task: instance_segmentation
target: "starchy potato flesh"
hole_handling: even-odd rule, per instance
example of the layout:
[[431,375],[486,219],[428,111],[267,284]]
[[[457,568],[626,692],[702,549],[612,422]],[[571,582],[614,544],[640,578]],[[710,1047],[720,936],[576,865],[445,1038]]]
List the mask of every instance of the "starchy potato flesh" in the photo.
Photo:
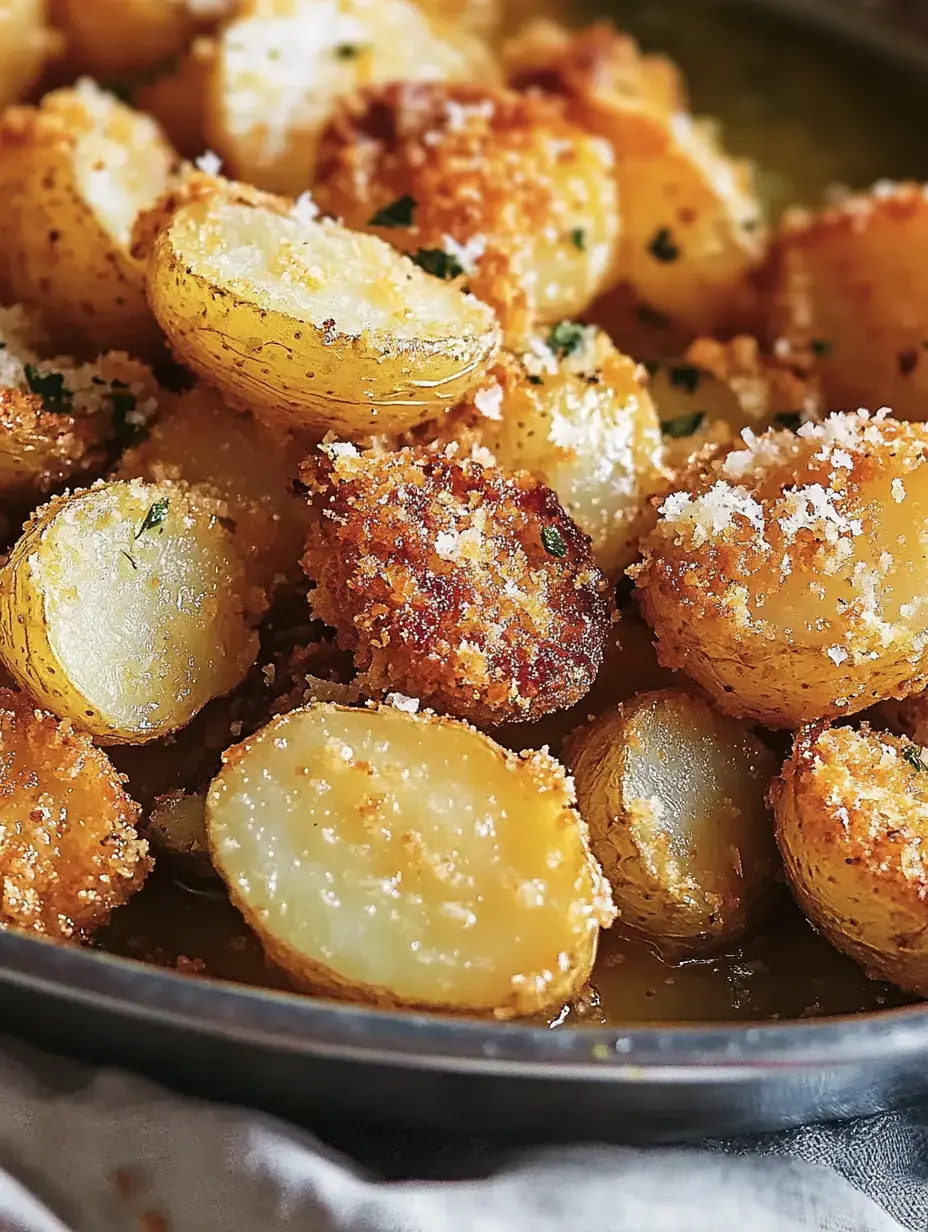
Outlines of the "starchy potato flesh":
[[438,254],[477,297],[493,307],[512,342],[523,340],[535,322],[550,323],[581,313],[603,287],[615,257],[620,225],[612,152],[608,143],[565,120],[557,101],[469,84],[406,82],[367,90],[346,100],[321,134],[313,196],[319,207],[357,230],[371,230],[405,252]]
[[5,204],[0,223],[0,302],[25,304],[43,311],[57,349],[68,354],[83,351],[94,357],[104,347],[146,357],[160,349],[160,337],[145,299],[143,268],[129,254],[130,235],[138,212],[150,207],[167,186],[176,157],[153,120],[121,104],[86,78],[73,87],[45,95],[38,107],[11,107],[0,118],[0,186]]
[[13,103],[22,97],[38,77],[48,57],[58,49],[58,35],[48,27],[47,0],[0,0],[0,107]]
[[148,741],[185,725],[209,699],[227,692],[240,681],[257,654],[257,638],[250,626],[264,596],[249,593],[244,568],[231,539],[208,501],[179,487],[136,482],[103,484],[56,499],[36,512],[0,573],[0,656],[19,684],[55,713],[104,740],[131,743]]
[[835,410],[888,407],[900,419],[928,420],[928,287],[919,261],[913,258],[928,242],[928,199],[922,185],[879,182],[869,194],[852,196],[819,214],[803,210],[790,210],[783,219],[774,252],[773,310],[768,332],[785,348],[813,353],[828,407]]
[[831,416],[822,424],[750,438],[743,448],[706,461],[689,479],[689,489],[673,494],[662,504],[658,524],[643,542],[643,564],[634,567],[643,614],[657,631],[660,661],[685,672],[703,686],[722,710],[775,727],[793,728],[819,718],[851,714],[881,700],[920,692],[928,680],[924,538],[928,524],[928,428],[862,413]]
[[634,558],[639,534],[647,527],[651,514],[648,498],[666,486],[660,427],[643,368],[616,350],[604,333],[590,329],[580,329],[581,344],[566,357],[549,346],[550,333],[533,339],[522,355],[504,354],[488,374],[488,379],[454,414],[422,430],[433,438],[486,447],[504,470],[526,470],[556,493],[564,509],[591,539],[596,562],[608,576],[616,576]]
[[478,384],[497,350],[499,330],[492,313],[484,304],[421,270],[377,238],[353,233],[329,221],[304,221],[277,198],[255,204],[225,199],[217,182],[217,195],[182,206],[157,238],[149,261],[148,282],[151,305],[178,358],[223,392],[228,401],[281,428],[360,433],[401,431],[438,414]]
[[270,957],[302,985],[355,1000],[510,1017],[538,1012],[580,991],[590,972],[600,927],[609,925],[614,913],[600,870],[591,855],[561,767],[540,753],[518,759],[464,724],[389,708],[352,710],[318,703],[283,716],[228,754],[207,798],[207,823],[212,856],[235,902],[257,932]]
[[777,767],[770,749],[738,722],[719,714],[694,692],[676,688],[639,695],[579,730],[568,743],[568,758],[576,786],[579,808],[589,827],[591,846],[612,888],[623,925],[644,934],[671,958],[714,949],[737,940],[760,916],[768,902],[777,861],[771,817],[764,796]]
[[884,732],[845,727],[823,730],[813,727],[797,734],[792,755],[771,792],[776,815],[778,841],[792,891],[803,911],[835,947],[854,957],[873,978],[887,980],[925,997],[928,993],[928,752],[922,746]]
[[85,940],[107,921],[111,912],[140,888],[151,866],[146,843],[137,836],[138,806],[127,797],[119,777],[104,752],[93,747],[89,737],[38,708],[27,695],[3,687],[0,691],[0,872],[0,928],[12,927],[59,940]]
[[220,34],[207,111],[207,134],[210,146],[224,159],[231,174],[265,190],[296,195],[311,186],[315,143],[338,98],[365,86],[393,80],[492,79],[498,74],[492,56],[481,41],[445,22],[433,21],[410,0],[277,0],[272,4],[255,5]]

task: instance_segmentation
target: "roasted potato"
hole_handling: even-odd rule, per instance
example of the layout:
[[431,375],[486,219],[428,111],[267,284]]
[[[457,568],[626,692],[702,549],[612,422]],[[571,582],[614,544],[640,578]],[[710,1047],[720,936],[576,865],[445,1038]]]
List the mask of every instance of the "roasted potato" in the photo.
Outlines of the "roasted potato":
[[416,0],[417,6],[434,22],[440,26],[456,28],[489,38],[495,34],[502,20],[504,5],[502,0]]
[[344,102],[321,136],[313,195],[319,207],[357,230],[370,230],[447,278],[460,278],[477,297],[494,307],[510,340],[523,341],[535,322],[547,323],[580,313],[602,288],[615,257],[619,226],[619,206],[610,145],[564,119],[557,102],[469,84],[421,82],[396,84],[368,90]]
[[300,464],[309,449],[298,441],[279,440],[248,415],[228,408],[218,391],[201,385],[169,402],[142,442],[122,455],[116,474],[121,479],[138,478],[155,483],[180,481],[208,495],[218,496],[228,507],[228,527],[255,583],[269,592],[289,576],[300,576],[299,563],[309,519],[308,502],[294,491]]
[[486,726],[539,716],[576,703],[588,690],[600,666],[612,615],[607,581],[594,564],[589,540],[563,511],[553,492],[522,471],[511,475],[479,456],[459,456],[455,446],[361,453],[350,445],[334,444],[303,465],[302,478],[312,492],[316,516],[310,528],[302,567],[316,584],[309,597],[313,615],[338,631],[340,645],[354,652],[359,686],[374,697],[393,689],[444,712]]
[[928,421],[928,281],[914,256],[928,240],[928,199],[922,185],[879,183],[867,195],[853,196],[817,215],[797,209],[784,216],[774,254],[774,309],[769,333],[795,352],[812,351],[828,408],[835,410],[890,407],[898,418]]
[[164,856],[177,862],[179,868],[197,878],[206,879],[216,876],[209,853],[205,816],[206,792],[191,794],[180,791],[171,791],[159,798],[144,824],[143,831],[147,840],[158,857]]
[[648,391],[645,371],[632,360],[618,353],[604,333],[564,320],[544,337],[532,339],[529,349],[521,355],[503,355],[490,372],[488,381],[447,418],[420,430],[438,440],[458,440],[464,445],[484,445],[505,470],[526,470],[554,491],[566,511],[591,539],[598,566],[613,578],[634,558],[638,536],[652,518],[648,497],[667,485],[663,469],[660,426]]
[[805,729],[797,735],[793,751],[771,793],[776,816],[777,838],[791,887],[802,910],[835,947],[856,959],[873,978],[888,980],[908,990],[928,997],[928,752],[919,744],[865,727],[858,732],[849,727]]
[[305,220],[281,199],[250,194],[202,176],[204,195],[169,213],[151,248],[148,269],[149,299],[177,357],[222,391],[229,402],[280,428],[343,433],[399,432],[438,414],[479,384],[498,347],[499,328],[489,307],[423,271],[376,237],[356,234],[330,221]]
[[43,345],[43,328],[35,316],[18,306],[0,309],[0,496],[7,505],[21,510],[73,477],[97,477],[105,468],[115,450],[138,431],[157,408],[161,393],[150,369],[120,353],[104,355],[91,364],[78,364],[67,356],[41,361],[37,348]]
[[570,738],[567,749],[581,813],[589,826],[591,846],[610,883],[622,923],[657,944],[663,954],[674,958],[711,950],[736,941],[761,916],[769,901],[777,862],[772,821],[764,796],[778,766],[768,747],[736,721],[716,712],[696,693],[678,688],[643,694],[606,713]]
[[104,752],[93,747],[89,737],[38,708],[29,696],[5,688],[0,691],[0,851],[0,927],[11,927],[60,940],[86,940],[141,886],[151,866],[145,841],[140,840],[135,828],[140,810],[124,792],[121,780]]
[[157,121],[175,149],[185,158],[196,159],[208,148],[205,125],[208,96],[217,47],[213,39],[202,37],[194,40],[184,53],[168,62],[163,68],[131,89],[132,104]]
[[269,0],[229,24],[220,35],[207,105],[206,128],[210,147],[222,157],[232,175],[270,191],[296,195],[311,186],[316,140],[338,97],[352,93],[357,88],[394,80],[494,80],[499,74],[492,57],[481,41],[452,27],[433,23],[411,0]]
[[19,684],[50,709],[99,738],[114,743],[142,743],[182,727],[210,698],[226,693],[242,679],[257,654],[257,637],[251,626],[263,603],[263,594],[248,590],[244,564],[209,501],[177,485],[111,482],[56,498],[34,514],[0,573],[0,657]]
[[60,49],[60,36],[49,28],[46,0],[0,0],[0,107],[4,107],[20,99],[39,77],[48,58]]
[[520,90],[539,90],[564,99],[567,117],[610,142],[613,149],[622,215],[622,235],[612,277],[629,285],[638,301],[687,329],[693,335],[727,336],[736,332],[755,332],[761,302],[753,281],[763,265],[767,248],[766,232],[750,164],[730,158],[720,146],[714,123],[695,119],[680,107],[674,73],[650,69],[631,40],[600,23],[575,34],[546,22],[531,24],[503,52],[511,85]]
[[212,857],[234,900],[272,958],[300,985],[356,1001],[510,1017],[539,1012],[579,992],[590,974],[600,928],[610,925],[614,914],[606,884],[587,846],[586,829],[576,811],[561,767],[540,753],[516,757],[464,724],[386,707],[359,711],[320,703],[281,717],[228,753],[207,797],[207,826]]
[[751,438],[744,448],[706,460],[688,476],[688,489],[674,493],[663,503],[656,528],[642,541],[643,563],[633,568],[644,615],[657,632],[659,657],[665,665],[682,669],[704,687],[722,710],[775,727],[794,728],[818,718],[851,714],[879,701],[922,691],[928,682],[928,642],[924,636],[928,590],[923,539],[928,509],[928,428],[861,413],[830,416],[823,424]]
[[138,212],[150,206],[167,186],[175,156],[154,121],[125,106],[85,78],[75,88],[48,93],[39,107],[10,107],[0,119],[0,187],[5,205],[0,222],[0,302],[22,303],[40,310],[47,320],[56,349],[90,359],[106,349],[123,350],[144,358],[158,353],[162,341],[145,299],[144,270],[129,254],[130,234]]
[[745,428],[757,433],[772,427],[797,429],[805,422],[820,420],[823,409],[816,379],[798,360],[763,353],[756,339],[743,335],[723,344],[705,338],[693,343],[680,360],[651,366],[650,394],[660,418],[667,464],[680,469],[708,444],[737,446]]

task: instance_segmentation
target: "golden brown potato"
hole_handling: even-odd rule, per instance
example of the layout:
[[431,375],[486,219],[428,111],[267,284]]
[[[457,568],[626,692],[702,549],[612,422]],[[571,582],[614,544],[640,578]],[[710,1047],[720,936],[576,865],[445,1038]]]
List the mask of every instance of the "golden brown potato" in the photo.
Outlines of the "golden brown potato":
[[146,845],[135,832],[139,809],[126,795],[120,777],[102,751],[94,748],[88,737],[39,709],[27,695],[2,688],[0,695],[0,869],[1,878],[0,925],[44,935],[56,940],[85,940],[108,920],[111,913],[140,888],[151,866]]
[[272,958],[301,985],[356,1001],[509,1017],[540,1012],[580,991],[590,974],[600,927],[609,926],[615,913],[560,766],[540,753],[516,758],[465,724],[388,707],[354,710],[319,703],[281,717],[229,753],[207,799],[207,825],[212,856],[234,900]]
[[148,289],[151,305],[177,357],[222,391],[227,401],[281,429],[344,433],[400,432],[436,415],[477,386],[496,353],[500,330],[489,307],[420,269],[376,237],[356,234],[330,221],[317,221],[283,199],[270,197],[205,176],[193,177],[179,200],[169,198],[140,228],[139,252],[149,244]]
[[353,446],[336,443],[305,463],[301,476],[313,492],[317,517],[309,532],[303,567],[317,585],[309,597],[314,615],[338,631],[340,645],[354,652],[359,685],[373,696],[392,689],[442,711],[484,725],[535,717],[571,705],[587,692],[600,665],[611,616],[607,583],[593,562],[589,540],[562,510],[554,493],[523,472],[510,475],[476,456],[459,456],[456,447],[360,453]]
[[863,413],[832,416],[822,424],[750,438],[744,448],[706,461],[689,478],[689,490],[674,493],[662,504],[658,524],[642,544],[644,562],[634,570],[643,612],[656,631],[661,662],[689,673],[725,711],[776,727],[795,727],[814,719],[854,713],[877,701],[918,692],[928,683],[928,640],[925,635],[928,592],[923,537],[928,510],[928,428]]
[[38,79],[47,60],[61,48],[58,34],[48,28],[47,0],[0,0],[0,107],[4,107],[20,99]]
[[766,233],[749,164],[731,159],[719,145],[714,123],[694,119],[679,107],[679,90],[671,71],[649,69],[632,41],[601,23],[575,34],[544,22],[531,25],[507,46],[504,56],[512,86],[522,90],[539,90],[565,99],[567,117],[610,142],[614,152],[622,217],[622,236],[612,277],[630,285],[636,299],[691,332],[722,337],[741,331],[754,332],[760,300],[752,282],[766,257]]
[[194,159],[201,155],[208,145],[205,128],[205,118],[210,84],[216,52],[215,42],[206,36],[194,40],[182,55],[170,61],[163,69],[131,90],[133,106],[155,118],[175,149],[185,158]]
[[598,566],[613,578],[634,558],[638,536],[654,518],[647,498],[667,485],[663,470],[660,425],[648,390],[645,370],[615,349],[604,333],[563,320],[543,337],[531,339],[530,349],[520,356],[504,354],[489,374],[489,381],[448,417],[420,430],[438,441],[459,440],[464,446],[485,445],[505,470],[526,470],[553,490],[566,511],[591,539]]
[[502,0],[416,0],[417,6],[436,24],[441,28],[462,30],[486,37],[492,36],[497,30],[502,19],[504,5]]
[[176,157],[151,118],[132,111],[85,79],[74,88],[47,94],[38,108],[9,108],[0,120],[0,187],[5,205],[0,220],[0,302],[23,303],[43,312],[57,349],[92,357],[107,349],[125,350],[144,358],[161,350],[161,338],[145,299],[144,271],[128,252],[135,217],[165,190]]
[[370,230],[446,278],[461,278],[475,295],[494,308],[510,338],[523,340],[533,322],[549,323],[581,312],[601,288],[614,259],[619,228],[619,211],[610,146],[563,119],[559,104],[474,85],[421,82],[396,84],[365,91],[344,103],[321,136],[313,195],[320,208],[356,230]]
[[928,749],[904,739],[863,727],[859,732],[847,727],[806,729],[797,735],[793,751],[771,793],[776,816],[777,837],[791,887],[802,910],[835,947],[856,959],[873,978],[888,980],[911,992],[928,995],[928,766]]
[[134,482],[102,484],[54,499],[33,516],[0,573],[0,657],[21,686],[62,717],[108,742],[142,743],[183,727],[207,701],[238,685],[255,658],[258,642],[251,625],[263,606],[263,593],[250,591],[234,542],[205,498],[175,485]]
[[777,862],[772,821],[764,796],[777,767],[771,750],[736,721],[719,714],[694,692],[678,688],[643,694],[605,714],[569,739],[567,748],[581,813],[589,826],[591,846],[610,883],[623,925],[643,934],[671,958],[702,952],[736,941],[767,907]]
[[801,210],[790,211],[783,220],[774,256],[774,308],[770,334],[795,351],[812,350],[828,408],[835,410],[890,407],[898,418],[928,421],[928,281],[916,257],[928,239],[928,198],[921,185],[879,183],[868,195],[854,196],[818,215]]
[[818,420],[823,412],[816,378],[794,359],[763,354],[756,339],[742,335],[725,344],[703,338],[691,345],[681,359],[658,366],[653,370],[649,390],[661,422],[665,448],[665,459],[672,467],[684,467],[706,444],[736,446],[744,429],[760,432],[772,427],[796,430],[804,423]]
[[255,583],[269,592],[290,576],[299,576],[299,563],[309,519],[308,502],[293,490],[307,447],[296,441],[279,440],[248,415],[228,408],[217,391],[202,385],[174,399],[159,416],[143,441],[123,455],[115,475],[123,480],[137,478],[152,482],[179,482],[219,498],[228,508],[228,527]]
[[271,191],[296,195],[311,186],[316,140],[337,99],[362,87],[395,80],[493,80],[498,76],[495,62],[481,41],[450,26],[431,21],[411,0],[271,0],[227,25],[219,38],[206,118],[208,144],[223,158],[232,176]]

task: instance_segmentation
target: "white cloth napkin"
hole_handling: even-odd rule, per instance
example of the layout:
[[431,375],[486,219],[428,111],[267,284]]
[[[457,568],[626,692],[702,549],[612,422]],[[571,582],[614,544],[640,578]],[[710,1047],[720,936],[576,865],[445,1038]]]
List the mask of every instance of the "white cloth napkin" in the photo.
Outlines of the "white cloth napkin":
[[549,1148],[506,1159],[464,1157],[480,1180],[386,1182],[332,1151],[310,1135],[265,1115],[181,1097],[128,1073],[87,1068],[7,1041],[0,1055],[0,1232],[526,1232],[893,1232],[928,1229],[928,1112],[893,1115],[853,1123],[693,1148],[640,1149],[604,1147]]

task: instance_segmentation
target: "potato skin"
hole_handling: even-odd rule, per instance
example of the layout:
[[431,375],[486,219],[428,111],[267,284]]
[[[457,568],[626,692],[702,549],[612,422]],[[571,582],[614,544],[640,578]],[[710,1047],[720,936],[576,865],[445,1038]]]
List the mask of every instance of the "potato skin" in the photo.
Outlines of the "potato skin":
[[[392,85],[366,91],[344,102],[321,136],[313,195],[322,210],[344,220],[352,228],[369,230],[406,252],[439,249],[457,257],[471,292],[494,308],[508,336],[521,339],[534,322],[547,323],[580,314],[601,288],[614,258],[619,230],[619,208],[609,145],[565,120],[557,102],[469,85],[423,82]],[[408,225],[377,225],[377,214],[404,198],[415,202]]]
[[803,911],[837,949],[852,956],[874,978],[888,980],[909,991],[928,996],[928,828],[925,821],[928,792],[928,762],[921,746],[885,733],[819,726],[806,728],[796,736],[793,752],[770,792],[777,823],[777,837],[792,891]]
[[317,517],[309,533],[303,568],[317,584],[309,597],[314,615],[339,631],[339,644],[354,652],[361,687],[375,695],[393,689],[443,712],[485,726],[537,716],[572,705],[587,692],[599,668],[612,615],[607,582],[594,564],[588,540],[563,511],[553,493],[523,472],[512,475],[474,457],[457,458],[457,449],[403,449],[391,454],[364,453],[337,444],[303,465],[302,479],[312,490]]
[[0,688],[0,820],[3,836],[0,846],[0,872],[3,884],[0,899],[0,925],[60,940],[85,941],[109,919],[110,913],[140,888],[151,866],[146,843],[135,833],[140,809],[126,796],[121,779],[103,751],[95,748],[88,737],[38,708],[28,695]]
[[3,0],[0,10],[0,108],[19,100],[37,80],[47,59],[60,48],[60,37],[48,27],[47,0]]

